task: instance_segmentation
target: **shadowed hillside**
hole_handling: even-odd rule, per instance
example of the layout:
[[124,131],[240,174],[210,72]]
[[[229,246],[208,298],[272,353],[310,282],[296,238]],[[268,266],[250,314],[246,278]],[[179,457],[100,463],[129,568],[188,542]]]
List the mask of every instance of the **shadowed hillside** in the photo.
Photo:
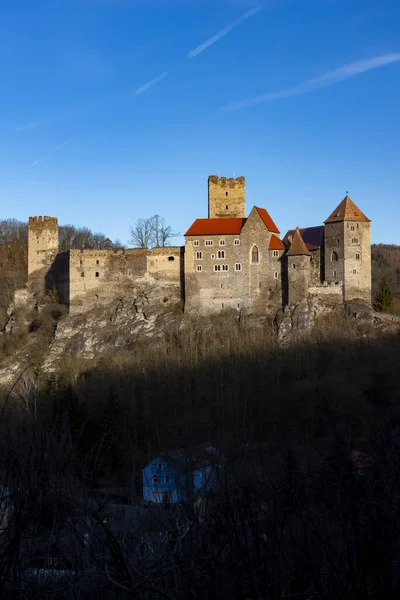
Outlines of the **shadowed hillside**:
[[400,246],[392,244],[376,244],[371,246],[372,262],[372,291],[374,296],[380,282],[383,278],[387,281],[395,299],[393,307],[393,312],[400,315]]

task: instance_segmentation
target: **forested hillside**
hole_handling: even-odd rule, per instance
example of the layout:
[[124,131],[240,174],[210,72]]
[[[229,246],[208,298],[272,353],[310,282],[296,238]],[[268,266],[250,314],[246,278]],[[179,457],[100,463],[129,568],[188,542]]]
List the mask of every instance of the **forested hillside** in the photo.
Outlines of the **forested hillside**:
[[372,286],[374,295],[379,284],[383,278],[387,281],[394,297],[393,310],[396,314],[400,314],[400,246],[392,244],[376,244],[372,246]]

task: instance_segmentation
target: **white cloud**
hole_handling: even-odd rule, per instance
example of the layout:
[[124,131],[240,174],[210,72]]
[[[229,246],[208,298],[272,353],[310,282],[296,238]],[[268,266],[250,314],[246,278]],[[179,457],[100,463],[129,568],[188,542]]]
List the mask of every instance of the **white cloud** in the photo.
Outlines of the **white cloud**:
[[201,44],[194,49],[188,53],[187,58],[194,58],[210,46],[214,44],[227,35],[230,31],[241,23],[245,20],[253,16],[261,10],[260,6],[251,9],[242,15],[237,19]]
[[142,93],[151,87],[157,84],[158,83],[168,75],[168,72],[165,72],[160,75],[142,86],[135,91],[135,94],[138,95]]
[[400,53],[391,53],[367,59],[348,64],[329,72],[318,78],[308,80],[296,86],[282,90],[267,93],[263,95],[232,103],[225,107],[228,110],[234,110],[244,108],[258,104],[288,97],[309,93],[321,88],[324,88],[373,69],[383,67],[392,63],[400,62]]

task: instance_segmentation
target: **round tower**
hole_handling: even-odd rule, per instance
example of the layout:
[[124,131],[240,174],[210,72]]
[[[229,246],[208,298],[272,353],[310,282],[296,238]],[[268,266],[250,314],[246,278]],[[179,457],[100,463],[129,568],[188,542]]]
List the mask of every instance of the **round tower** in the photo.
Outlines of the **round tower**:
[[287,259],[288,289],[288,305],[293,305],[308,297],[309,288],[311,280],[311,254],[307,248],[298,226],[295,232],[289,249],[286,255]]

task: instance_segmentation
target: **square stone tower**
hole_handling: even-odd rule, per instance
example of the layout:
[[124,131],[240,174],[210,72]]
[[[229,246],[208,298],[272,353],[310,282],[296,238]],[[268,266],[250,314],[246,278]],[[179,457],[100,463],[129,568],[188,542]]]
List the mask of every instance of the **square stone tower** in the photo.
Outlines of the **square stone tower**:
[[208,218],[223,218],[227,217],[234,218],[245,218],[245,177],[232,178],[218,177],[212,174],[208,179]]
[[28,230],[28,277],[33,273],[43,268],[49,269],[58,252],[58,222],[57,218],[46,216],[29,217]]
[[344,300],[361,300],[369,304],[371,303],[371,254],[370,231],[370,221],[347,195],[325,222],[325,280],[331,283],[337,281],[343,281]]

